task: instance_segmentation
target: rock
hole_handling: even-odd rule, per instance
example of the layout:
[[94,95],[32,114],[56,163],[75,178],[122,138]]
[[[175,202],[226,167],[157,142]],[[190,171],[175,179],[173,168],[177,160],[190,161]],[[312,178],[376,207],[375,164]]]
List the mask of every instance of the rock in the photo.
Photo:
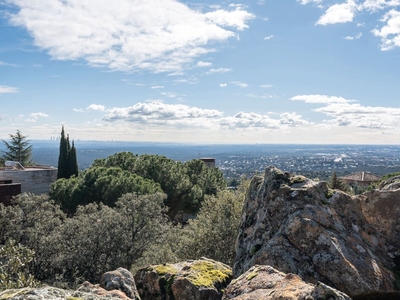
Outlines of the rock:
[[150,299],[153,300],[192,300],[202,299],[213,300],[220,300],[222,296],[222,291],[230,281],[232,277],[232,271],[230,267],[222,263],[207,258],[203,258],[199,260],[191,260],[184,262],[173,264],[156,265],[140,269],[134,276],[136,284],[140,297],[144,300]]
[[298,275],[292,274],[285,274],[269,266],[254,266],[236,279],[231,282],[226,289],[222,300],[234,299],[235,300],[256,299],[260,300],[264,299],[273,300],[278,299],[297,300],[310,299],[350,300],[351,298],[341,292],[330,287],[320,282],[315,285],[304,282]]
[[[395,267],[393,259],[388,253],[388,249],[399,250],[394,242],[390,246],[382,231],[378,230],[374,222],[364,216],[363,201],[356,197],[352,197],[340,191],[329,189],[325,182],[315,182],[302,176],[292,176],[273,167],[267,167],[264,178],[258,177],[253,178],[246,196],[239,233],[236,243],[236,255],[234,267],[234,277],[239,276],[255,265],[269,265],[283,272],[297,274],[305,281],[316,285],[318,280],[351,296],[371,294],[377,292],[387,293],[397,291],[394,275],[390,269]],[[388,225],[399,226],[399,219],[389,221]]]
[[133,276],[129,271],[123,268],[118,268],[117,270],[104,273],[101,278],[100,286],[108,291],[115,290],[119,290],[126,294],[125,295],[131,299],[140,300],[139,294],[138,294]]
[[76,291],[63,289],[47,286],[42,287],[38,288],[29,288],[15,289],[0,291],[0,299],[3,300],[63,300],[120,300],[127,300],[129,299],[123,292],[117,291],[110,292],[103,289],[90,284],[91,283],[85,283],[81,288]]

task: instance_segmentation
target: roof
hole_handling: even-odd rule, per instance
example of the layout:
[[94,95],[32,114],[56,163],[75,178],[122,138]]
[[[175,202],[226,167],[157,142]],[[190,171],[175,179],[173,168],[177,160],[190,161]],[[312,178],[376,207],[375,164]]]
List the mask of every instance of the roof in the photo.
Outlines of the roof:
[[381,177],[368,172],[361,171],[363,172],[359,172],[347,175],[347,176],[340,177],[340,179],[347,180],[363,182],[372,182],[381,180]]

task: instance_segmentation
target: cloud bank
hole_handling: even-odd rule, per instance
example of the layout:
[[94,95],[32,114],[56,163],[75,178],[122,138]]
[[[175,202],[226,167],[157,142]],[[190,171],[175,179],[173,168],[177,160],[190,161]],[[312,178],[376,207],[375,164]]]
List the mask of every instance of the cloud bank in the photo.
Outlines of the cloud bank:
[[204,13],[190,8],[186,5],[175,0],[116,0],[111,2],[107,0],[43,0],[39,1],[25,0],[5,0],[16,7],[18,11],[9,15],[9,20],[13,25],[25,27],[32,37],[36,46],[47,51],[53,59],[62,60],[85,60],[90,66],[105,67],[115,70],[126,71],[147,70],[153,72],[179,71],[188,65],[192,65],[197,57],[215,51],[214,46],[231,38],[237,36],[237,32],[248,28],[248,22],[256,17],[240,5],[231,5],[225,9],[220,9]]

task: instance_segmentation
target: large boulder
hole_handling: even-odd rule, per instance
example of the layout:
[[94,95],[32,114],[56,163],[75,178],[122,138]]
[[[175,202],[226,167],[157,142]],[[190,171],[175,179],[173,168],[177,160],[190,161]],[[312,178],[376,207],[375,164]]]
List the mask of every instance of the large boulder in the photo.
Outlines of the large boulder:
[[138,294],[135,283],[133,275],[127,270],[123,268],[119,268],[116,270],[107,272],[102,275],[101,280],[100,286],[108,291],[119,290],[126,294],[125,295],[131,299],[140,300],[139,294]]
[[[329,189],[325,182],[315,182],[302,176],[292,176],[273,167],[267,167],[264,178],[254,176],[246,197],[236,247],[236,257],[234,267],[234,277],[239,276],[255,265],[269,265],[285,273],[298,274],[304,281],[316,284],[318,280],[351,296],[372,294],[378,292],[393,292],[397,290],[395,277],[392,271],[395,266],[393,259],[387,252],[394,245],[388,245],[384,236],[363,214],[362,201],[343,192]],[[399,218],[394,223],[399,225]]]
[[275,269],[270,266],[254,266],[238,278],[232,281],[226,289],[222,300],[243,300],[247,299],[270,300],[286,299],[288,300],[319,299],[342,300],[350,300],[351,298],[343,293],[320,282],[315,285],[304,282],[298,275],[292,274],[286,274]]
[[203,258],[199,260],[191,260],[174,264],[167,264],[151,266],[140,269],[134,276],[137,288],[140,296],[142,300],[202,300],[220,300],[222,296],[222,291],[228,284],[232,278],[232,271],[230,267],[222,263],[207,258]]

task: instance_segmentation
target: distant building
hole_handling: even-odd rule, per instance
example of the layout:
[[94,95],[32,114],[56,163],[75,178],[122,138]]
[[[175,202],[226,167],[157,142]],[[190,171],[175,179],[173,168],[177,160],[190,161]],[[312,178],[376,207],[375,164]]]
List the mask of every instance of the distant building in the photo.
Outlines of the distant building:
[[49,191],[50,184],[57,180],[57,168],[51,167],[39,166],[23,167],[17,163],[8,162],[5,168],[0,168],[0,202],[7,204],[11,198],[11,197],[25,192],[36,194],[48,193]]
[[205,163],[207,167],[211,168],[215,167],[215,158],[200,158],[200,160],[201,160]]
[[352,185],[356,184],[363,187],[368,187],[371,183],[380,181],[381,177],[368,172],[366,172],[362,171],[338,178],[340,179],[344,182],[350,185]]

